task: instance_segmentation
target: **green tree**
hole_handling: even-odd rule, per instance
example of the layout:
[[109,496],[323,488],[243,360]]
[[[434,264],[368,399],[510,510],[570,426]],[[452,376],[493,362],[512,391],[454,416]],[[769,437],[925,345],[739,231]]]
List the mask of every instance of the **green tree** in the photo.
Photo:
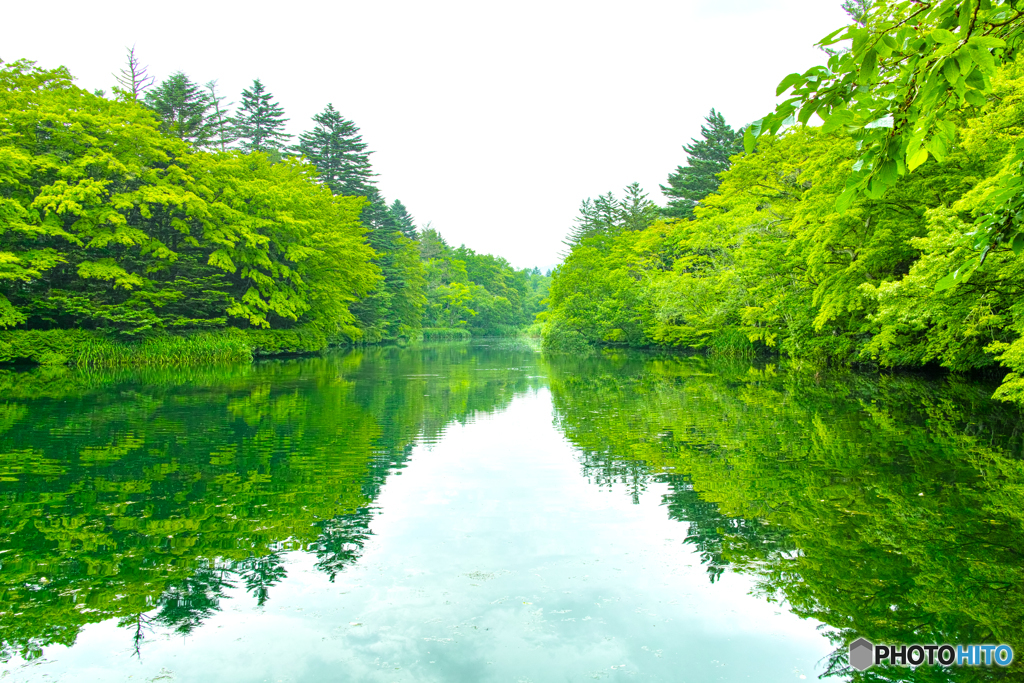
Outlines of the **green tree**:
[[405,237],[413,240],[417,239],[417,231],[414,219],[408,212],[407,208],[400,200],[396,199],[389,208],[393,220]]
[[402,338],[416,335],[420,329],[425,301],[423,290],[423,275],[417,243],[405,236],[385,200],[373,186],[368,186],[369,200],[362,211],[361,220],[367,231],[367,242],[375,254],[374,262],[380,269],[384,278],[377,290],[356,305],[354,309],[369,340],[377,340]]
[[284,111],[280,104],[274,101],[273,95],[266,90],[260,79],[255,79],[250,89],[243,90],[241,103],[233,120],[233,133],[241,150],[245,152],[279,152],[291,136],[283,131],[288,120],[284,116]]
[[228,107],[232,106],[234,103],[223,104],[225,97],[217,94],[217,80],[211,80],[204,85],[209,93],[208,97],[213,111],[208,117],[210,132],[209,143],[213,148],[225,153],[228,148],[235,140]]
[[179,71],[145,93],[144,102],[156,112],[161,121],[161,131],[198,146],[204,145],[214,132],[211,123],[207,118],[207,112],[214,107],[214,103],[198,84],[191,81],[184,73]]
[[623,207],[612,191],[600,196],[596,200],[588,198],[582,202],[574,225],[563,243],[571,249],[586,239],[593,236],[612,232],[622,227],[623,219]]
[[301,133],[295,149],[317,168],[320,181],[327,185],[334,194],[353,196],[370,196],[374,173],[371,168],[367,146],[359,133],[359,129],[353,122],[342,117],[332,104],[328,104],[324,111],[312,117],[316,125],[311,130]]
[[689,219],[694,217],[694,207],[703,199],[717,190],[721,181],[719,175],[730,167],[730,157],[742,151],[742,131],[736,132],[726,122],[721,114],[712,109],[701,127],[701,139],[692,138],[691,143],[682,146],[687,156],[687,166],[679,166],[668,178],[668,186],[660,186],[662,193],[670,199],[662,212],[665,217]]
[[[749,151],[759,135],[776,133],[784,126],[797,121],[806,124],[815,113],[824,120],[826,130],[844,130],[857,139],[860,152],[845,190],[835,202],[840,213],[846,210],[857,196],[881,197],[902,175],[913,172],[931,158],[942,162],[956,145],[960,120],[978,116],[992,99],[993,81],[1003,66],[1013,64],[1024,41],[1024,13],[1013,0],[953,0],[937,4],[905,0],[878,2],[867,15],[851,13],[856,22],[831,33],[817,44],[824,48],[849,39],[850,51],[832,51],[827,64],[786,76],[776,89],[779,95],[791,90],[789,97],[769,115],[751,125],[745,143]],[[1020,174],[1024,153],[1023,146],[1008,156],[995,182],[991,183],[976,213],[976,223],[969,240],[978,251],[937,284],[942,289],[966,280],[994,249],[1024,251],[1021,211],[1024,206],[1024,175]]]
[[639,183],[634,182],[624,190],[624,197],[620,204],[621,218],[622,227],[626,230],[636,231],[645,229],[659,217],[658,207],[648,199],[648,195],[640,188]]
[[143,97],[145,91],[153,85],[155,78],[148,74],[148,67],[142,66],[139,59],[135,53],[135,45],[127,49],[127,65],[119,73],[114,75],[118,85],[114,87],[114,92],[134,102]]
[[328,333],[358,334],[349,306],[374,289],[380,277],[359,221],[364,199],[336,197],[309,179],[313,169],[296,161],[273,164],[265,154],[208,154],[160,131],[153,112],[133,102],[106,100],[76,88],[66,70],[44,71],[25,61],[0,68],[0,107],[11,114],[0,121],[0,261],[0,325],[44,329],[93,328],[131,337],[161,331],[227,326],[282,327],[310,324]]

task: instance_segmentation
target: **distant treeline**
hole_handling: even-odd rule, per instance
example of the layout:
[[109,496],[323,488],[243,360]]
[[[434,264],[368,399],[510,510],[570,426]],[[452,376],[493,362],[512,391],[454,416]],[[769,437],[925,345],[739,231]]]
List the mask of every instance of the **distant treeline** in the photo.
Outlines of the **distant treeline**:
[[[1024,401],[1024,258],[1024,234],[1011,238],[1024,213],[1001,214],[979,224],[995,197],[1024,197],[1005,189],[1020,175],[1019,151],[1024,140],[1024,62],[1010,60],[989,72],[969,71],[966,83],[955,65],[970,69],[973,62],[952,60],[940,82],[952,98],[968,87],[971,95],[910,162],[887,161],[869,173],[862,155],[867,142],[892,130],[892,119],[854,126],[851,111],[838,99],[847,81],[835,85],[832,114],[823,127],[791,125],[770,136],[764,132],[744,154],[744,130],[735,131],[713,109],[699,138],[685,148],[689,161],[671,174],[663,191],[670,201],[665,209],[655,206],[635,184],[621,200],[610,194],[584,202],[564,263],[555,270],[543,336],[548,349],[580,350],[597,345],[655,346],[746,354],[777,352],[812,364],[881,367],[941,366],[957,372],[1000,367],[1010,371],[996,397]],[[852,36],[872,35],[916,49],[918,31],[892,38],[884,21],[875,25],[864,3],[850,3]],[[832,50],[829,64],[846,65],[851,53]],[[997,53],[974,48],[964,53],[983,62]],[[876,86],[867,61],[860,74],[867,74],[862,91]],[[800,121],[822,103],[808,96]],[[990,224],[986,247],[979,248],[976,236]],[[798,78],[794,74],[780,85],[780,93]],[[806,88],[814,88],[814,76],[805,74]]]
[[[465,330],[472,334],[503,334],[529,325],[543,307],[549,279],[535,269],[515,270],[504,259],[448,246],[435,229],[419,230],[402,201],[387,202],[375,186],[369,154],[356,126],[329,105],[291,145],[282,108],[258,79],[246,90],[232,113],[212,81],[202,88],[180,72],[155,85],[132,50],[111,97],[77,88],[66,68],[44,70],[25,60],[0,66],[0,328],[0,361],[26,357],[19,334],[29,331],[89,330],[92,340],[116,340],[155,349],[172,335],[210,334],[260,332],[246,350],[301,351],[320,345],[419,338],[422,328]],[[50,333],[50,361],[75,360],[79,347]],[[296,346],[266,336],[284,330],[304,342]]]

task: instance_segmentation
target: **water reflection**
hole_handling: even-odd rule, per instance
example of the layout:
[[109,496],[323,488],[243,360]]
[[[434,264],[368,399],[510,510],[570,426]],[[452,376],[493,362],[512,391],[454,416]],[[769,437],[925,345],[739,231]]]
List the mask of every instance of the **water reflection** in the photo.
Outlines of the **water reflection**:
[[855,672],[847,667],[845,645],[858,637],[888,643],[1008,643],[1024,654],[1024,470],[1020,411],[987,400],[992,387],[955,379],[931,380],[918,377],[785,372],[700,359],[661,359],[631,355],[608,355],[580,361],[561,359],[550,364],[550,380],[559,427],[579,447],[585,474],[597,484],[621,480],[634,492],[657,480],[667,481],[673,491],[664,498],[672,517],[689,523],[688,542],[697,546],[712,582],[728,567],[756,576],[761,594],[798,614],[827,624],[836,649],[827,671],[864,680],[981,680],[1019,673],[1010,670],[932,669]]
[[401,469],[416,439],[435,440],[447,424],[502,407],[536,381],[507,361],[530,358],[527,350],[470,348],[465,345],[418,349],[366,349],[333,357],[194,370],[86,373],[48,370],[0,374],[0,657],[37,658],[48,644],[72,645],[83,625],[113,619],[130,630],[137,648],[155,628],[189,635],[220,608],[228,590],[240,585],[263,606],[286,574],[281,552],[300,548],[316,555],[316,567],[332,580],[358,558],[369,531],[370,505],[388,474]]
[[[991,680],[1019,673],[990,669],[848,670],[844,645],[861,636],[880,642],[1008,642],[1024,658],[1024,444],[1019,411],[987,399],[992,388],[954,379],[785,372],[766,366],[639,354],[543,358],[526,347],[494,344],[362,349],[330,357],[186,371],[0,373],[0,656],[7,661],[44,660],[54,645],[80,645],[89,624],[116,624],[125,649],[141,661],[166,635],[187,636],[211,649],[234,647],[209,626],[257,629],[235,613],[243,600],[252,614],[310,613],[290,631],[263,621],[255,650],[230,650],[265,667],[275,646],[293,652],[310,669],[293,680],[324,680],[328,660],[366,680],[398,680],[398,660],[406,680],[574,680],[597,676],[620,680],[678,680],[682,670],[697,680],[787,680],[811,673],[815,659],[831,651],[818,672],[865,681]],[[242,669],[203,674],[223,680],[252,680],[256,673]],[[819,649],[809,641],[818,622],[833,644]]]

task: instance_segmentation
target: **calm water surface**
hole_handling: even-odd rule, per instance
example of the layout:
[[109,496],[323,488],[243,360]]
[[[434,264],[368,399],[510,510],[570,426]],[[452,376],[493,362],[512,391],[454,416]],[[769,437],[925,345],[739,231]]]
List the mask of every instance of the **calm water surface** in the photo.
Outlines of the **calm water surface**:
[[1024,664],[998,669],[850,671],[844,646],[861,635],[880,643],[1006,642],[1024,659],[1024,471],[1020,411],[988,400],[992,388],[963,380],[789,372],[766,366],[636,354],[607,354],[581,359],[541,356],[524,345],[485,341],[468,345],[358,350],[325,357],[221,368],[127,373],[85,373],[51,370],[0,374],[0,679],[7,681],[694,681],[904,680],[911,681],[1019,680]]

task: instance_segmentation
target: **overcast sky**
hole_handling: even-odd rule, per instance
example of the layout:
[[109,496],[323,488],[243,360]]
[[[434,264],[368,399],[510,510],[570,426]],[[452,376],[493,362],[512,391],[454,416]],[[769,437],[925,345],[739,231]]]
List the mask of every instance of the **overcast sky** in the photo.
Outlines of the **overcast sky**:
[[775,86],[785,75],[823,61],[813,42],[847,22],[837,0],[738,0],[486,2],[377,1],[217,3],[187,0],[171,3],[58,0],[41,5],[25,2],[8,4],[0,34],[0,59],[30,58],[47,67],[66,65],[86,89],[109,88],[130,44],[159,80],[180,69],[200,84],[215,78],[231,101],[258,76],[290,116],[289,132],[299,133],[328,101],[361,128],[384,196],[403,200],[420,225],[430,222],[450,243],[504,256],[516,267],[553,267],[582,200],[638,181],[657,203],[665,203],[658,186],[685,157],[681,145],[698,134],[703,118],[713,106],[736,128],[760,117],[773,107]]

